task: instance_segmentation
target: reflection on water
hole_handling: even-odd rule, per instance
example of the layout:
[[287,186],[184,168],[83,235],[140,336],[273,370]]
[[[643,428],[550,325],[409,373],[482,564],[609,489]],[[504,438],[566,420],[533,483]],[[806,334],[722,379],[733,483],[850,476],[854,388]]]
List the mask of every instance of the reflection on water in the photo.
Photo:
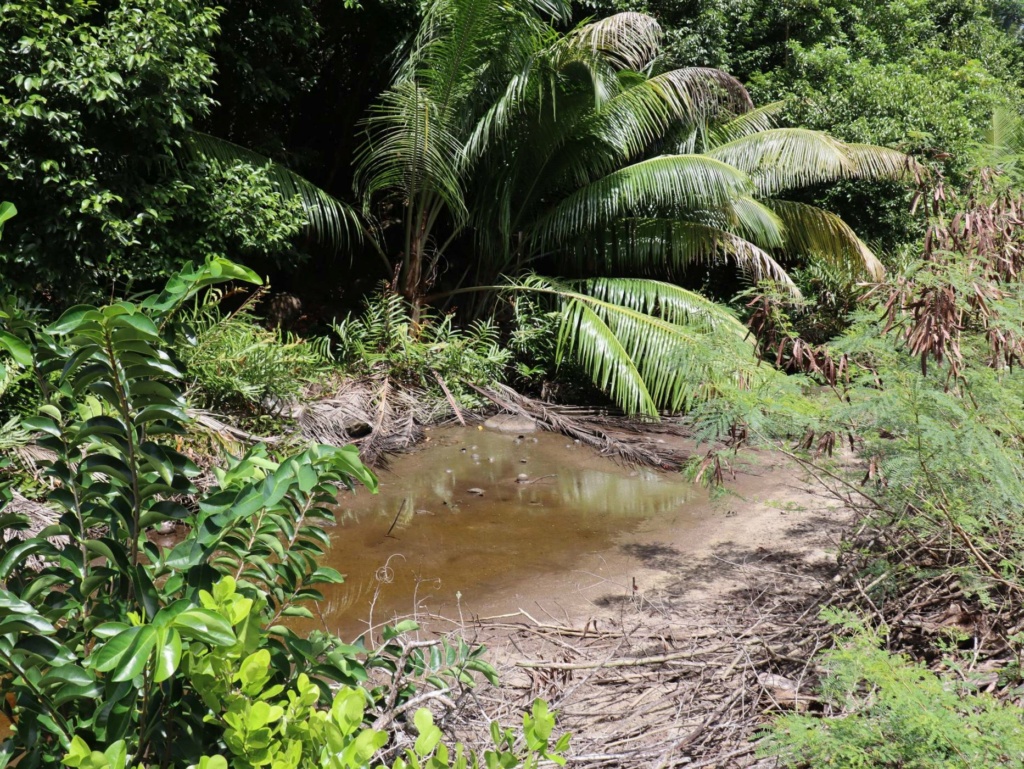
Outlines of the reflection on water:
[[373,623],[418,611],[450,614],[501,605],[502,595],[514,603],[515,587],[530,579],[542,580],[545,574],[571,568],[576,555],[611,549],[616,536],[642,520],[680,512],[695,490],[678,478],[648,470],[622,468],[588,448],[549,432],[519,437],[462,427],[435,431],[423,450],[394,458],[390,468],[380,474],[380,494],[373,496],[362,490],[341,497],[326,563],[347,575],[345,585],[327,587],[315,624],[352,637]]

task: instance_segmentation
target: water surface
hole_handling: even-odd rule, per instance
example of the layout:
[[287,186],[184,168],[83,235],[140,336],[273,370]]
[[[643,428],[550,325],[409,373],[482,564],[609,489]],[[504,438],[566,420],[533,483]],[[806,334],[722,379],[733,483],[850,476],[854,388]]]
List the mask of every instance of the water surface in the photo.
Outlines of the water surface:
[[677,476],[644,469],[624,468],[589,448],[554,433],[516,436],[468,427],[430,431],[428,440],[417,452],[393,458],[389,468],[380,473],[380,493],[372,496],[364,488],[339,498],[338,525],[331,532],[332,548],[324,563],[347,575],[344,586],[327,586],[318,619],[309,624],[351,637],[391,617],[421,612],[446,614],[515,611],[518,588],[574,568],[581,557],[614,549],[618,537],[645,521],[684,514],[696,490]]

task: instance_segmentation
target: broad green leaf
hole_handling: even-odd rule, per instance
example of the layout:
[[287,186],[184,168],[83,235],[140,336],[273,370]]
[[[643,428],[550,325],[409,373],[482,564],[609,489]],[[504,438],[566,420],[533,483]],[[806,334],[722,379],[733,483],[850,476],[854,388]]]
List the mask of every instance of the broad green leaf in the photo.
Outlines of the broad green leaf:
[[182,655],[182,643],[180,635],[175,628],[164,628],[159,630],[153,681],[159,683],[171,677],[177,669]]
[[89,660],[91,667],[100,672],[108,672],[116,669],[133,644],[136,638],[142,630],[142,627],[130,627],[119,632],[96,649]]
[[151,657],[156,645],[159,633],[157,629],[149,625],[138,628],[139,632],[134,637],[131,644],[124,654],[119,657],[116,665],[113,669],[113,675],[112,680],[120,682],[130,681],[143,672]]
[[31,348],[25,343],[17,337],[7,332],[0,331],[0,348],[6,349],[11,356],[19,365],[27,367],[33,365],[33,358]]
[[226,646],[231,645],[235,642],[236,638],[230,624],[223,617],[207,609],[195,608],[184,611],[175,617],[170,626],[178,629],[184,637],[192,638],[216,646]]

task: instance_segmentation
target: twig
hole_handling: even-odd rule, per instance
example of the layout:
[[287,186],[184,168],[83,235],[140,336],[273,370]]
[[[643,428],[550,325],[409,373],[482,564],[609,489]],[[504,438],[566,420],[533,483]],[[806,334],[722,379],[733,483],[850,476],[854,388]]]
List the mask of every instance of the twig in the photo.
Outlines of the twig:
[[[623,659],[600,662],[574,663],[549,663],[533,661],[519,661],[515,663],[516,667],[531,669],[560,670],[580,670],[598,668],[610,668],[635,667],[673,662],[683,660],[692,659],[700,652],[680,652],[678,653],[630,659]],[[705,663],[694,663],[694,667],[705,667]]]
[[385,536],[385,538],[391,537],[391,533],[398,521],[408,502],[408,498],[404,498],[399,508],[394,519]]
[[441,376],[437,371],[432,369],[431,371],[441,388],[445,396],[452,408],[458,420],[462,426],[466,426],[466,422],[463,417],[461,409]]

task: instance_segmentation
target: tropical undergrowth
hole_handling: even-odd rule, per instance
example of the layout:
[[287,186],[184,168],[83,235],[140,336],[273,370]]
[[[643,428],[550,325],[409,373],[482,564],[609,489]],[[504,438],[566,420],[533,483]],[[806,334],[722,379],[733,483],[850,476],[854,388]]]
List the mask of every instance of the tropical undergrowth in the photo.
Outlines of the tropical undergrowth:
[[[147,301],[72,307],[48,325],[24,315],[0,315],[0,340],[17,365],[33,370],[42,399],[38,412],[20,425],[48,455],[41,461],[48,483],[42,522],[8,509],[0,516],[7,535],[0,547],[0,696],[13,725],[0,750],[4,764],[114,769],[143,766],[220,768],[413,766],[536,766],[541,759],[560,761],[568,738],[551,741],[554,718],[540,701],[524,716],[521,734],[494,726],[493,745],[476,753],[446,747],[428,709],[413,710],[413,696],[435,692],[451,696],[474,684],[474,674],[495,678],[480,649],[463,644],[409,644],[404,634],[417,629],[409,624],[385,630],[379,642],[368,636],[351,645],[323,631],[301,637],[288,627],[287,617],[313,617],[307,604],[322,598],[318,586],[342,581],[342,574],[317,564],[330,542],[321,524],[331,521],[337,494],[358,486],[373,493],[378,483],[353,448],[309,445],[275,462],[260,445],[239,456],[225,456],[208,488],[196,489],[197,467],[177,447],[190,422],[181,388],[182,376],[169,349],[181,310],[204,288],[247,273],[223,260],[188,269]],[[153,528],[169,520],[185,526],[181,540],[169,544],[152,536]],[[410,720],[416,739],[398,740],[397,721]],[[5,485],[0,502],[7,504],[14,491]],[[384,674],[368,684],[371,670]]]
[[[1019,729],[1024,692],[1020,661],[1024,648],[1024,524],[1016,513],[1024,503],[1024,380],[1020,366],[1024,343],[1024,244],[1018,227],[1022,203],[1019,193],[982,181],[971,197],[945,199],[937,193],[932,221],[919,256],[863,297],[847,331],[826,345],[803,340],[785,310],[769,296],[757,297],[754,327],[762,354],[794,372],[790,379],[804,383],[806,395],[783,401],[733,393],[695,410],[694,422],[709,424],[729,413],[712,435],[733,446],[764,438],[797,459],[859,518],[840,551],[841,572],[832,600],[861,612],[871,631],[834,653],[823,684],[833,720],[805,714],[784,719],[775,727],[775,744],[790,767],[816,765],[917,766],[1024,765],[1020,744],[980,736],[987,730]],[[711,451],[700,463],[708,479],[729,452]],[[878,649],[911,658],[913,665],[886,655]],[[971,699],[982,688],[995,697]],[[930,700],[923,713],[913,702]],[[957,714],[974,714],[962,725]]]
[[484,387],[507,379],[513,353],[503,345],[504,340],[495,321],[491,319],[474,321],[464,328],[455,327],[453,315],[424,310],[414,323],[412,307],[404,297],[384,287],[365,301],[363,310],[336,323],[334,327],[338,361],[347,375],[357,377],[388,378],[398,385],[422,391],[443,410],[448,411],[440,404],[454,401],[457,407],[472,409],[481,407],[484,403],[473,385]]
[[252,309],[264,292],[257,289],[234,310],[224,311],[222,292],[212,290],[196,301],[183,315],[173,349],[185,372],[187,398],[197,406],[239,412],[280,414],[287,411],[287,406],[300,400],[309,386],[324,382],[335,367],[328,339],[324,337],[304,339],[278,329],[268,330]]

